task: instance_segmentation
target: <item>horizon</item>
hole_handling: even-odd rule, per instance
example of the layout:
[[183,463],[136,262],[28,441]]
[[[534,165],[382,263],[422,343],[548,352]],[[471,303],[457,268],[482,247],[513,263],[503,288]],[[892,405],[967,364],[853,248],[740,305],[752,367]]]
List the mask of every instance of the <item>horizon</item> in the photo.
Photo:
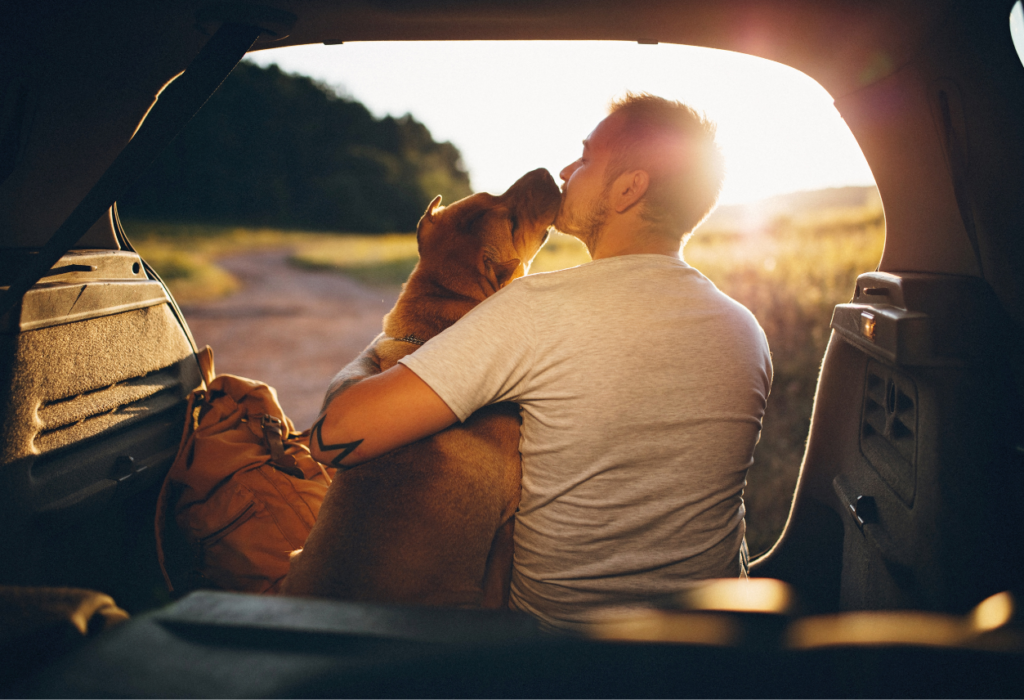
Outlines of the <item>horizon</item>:
[[[719,205],[750,204],[778,195],[848,186],[875,186],[867,162],[827,92],[807,75],[775,62],[731,52],[679,45],[639,45],[623,42],[390,42],[303,46],[263,50],[246,56],[249,61],[265,67],[276,63],[283,72],[311,77],[344,96],[362,102],[376,118],[409,114],[426,126],[437,141],[451,141],[460,151],[475,191],[502,192],[524,172],[544,166],[557,178],[560,170],[579,156],[581,141],[605,115],[608,103],[628,90],[680,100],[704,112],[718,124],[718,141],[726,157],[728,169]],[[547,105],[559,104],[558,114]]]

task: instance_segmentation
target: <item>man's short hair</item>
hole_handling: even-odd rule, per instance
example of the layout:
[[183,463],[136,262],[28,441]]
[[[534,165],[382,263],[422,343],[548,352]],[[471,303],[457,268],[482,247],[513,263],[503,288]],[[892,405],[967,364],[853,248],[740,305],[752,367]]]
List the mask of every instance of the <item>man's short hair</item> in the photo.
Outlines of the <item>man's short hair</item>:
[[715,140],[716,124],[685,104],[645,93],[637,94],[627,92],[623,98],[613,101],[609,113],[619,115],[623,120],[612,146],[613,152],[608,166],[606,182],[609,186],[622,173],[634,170],[645,170],[651,182],[641,204],[641,216],[657,233],[685,239],[715,209],[724,177],[724,158]]

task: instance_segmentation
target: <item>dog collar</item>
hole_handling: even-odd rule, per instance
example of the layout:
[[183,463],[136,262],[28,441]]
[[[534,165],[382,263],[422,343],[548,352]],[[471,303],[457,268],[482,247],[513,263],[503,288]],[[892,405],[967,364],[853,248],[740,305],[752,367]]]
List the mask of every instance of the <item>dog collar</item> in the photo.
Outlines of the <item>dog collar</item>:
[[393,339],[398,341],[411,343],[417,345],[423,345],[426,341],[420,339],[413,335],[409,334],[402,337]]

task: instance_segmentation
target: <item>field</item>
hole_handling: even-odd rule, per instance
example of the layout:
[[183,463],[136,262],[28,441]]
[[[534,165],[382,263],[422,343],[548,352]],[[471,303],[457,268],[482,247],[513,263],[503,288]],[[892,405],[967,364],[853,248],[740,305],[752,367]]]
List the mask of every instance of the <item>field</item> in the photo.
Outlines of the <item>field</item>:
[[762,234],[697,233],[684,250],[685,259],[711,279],[717,286],[752,311],[766,333],[772,355],[774,379],[753,468],[749,471],[747,496],[748,544],[752,554],[768,549],[784,527],[805,444],[820,364],[830,335],[829,326],[834,306],[851,300],[857,275],[876,269],[884,241],[884,222],[880,207],[863,207],[779,220]]
[[325,235],[264,229],[231,228],[214,226],[155,223],[142,221],[125,221],[125,228],[135,248],[166,282],[178,302],[185,304],[213,299],[231,294],[239,290],[239,283],[228,273],[216,264],[217,258],[237,252],[315,244],[319,240],[334,238]]
[[[765,225],[716,229],[710,221],[686,246],[683,257],[724,291],[750,309],[764,328],[772,351],[775,375],[762,434],[747,482],[748,541],[752,554],[768,548],[782,530],[787,516],[807,434],[819,366],[830,332],[829,327],[833,306],[850,300],[857,274],[875,269],[883,247],[884,223],[880,206],[874,203],[863,206],[827,209],[799,215],[778,216]],[[303,268],[336,270],[369,285],[395,286],[405,280],[417,260],[414,235],[365,236],[145,224],[138,221],[127,226],[138,249],[169,284],[177,299],[186,303],[234,292],[238,284],[215,264],[218,256],[241,250],[288,247],[293,250],[292,263]],[[532,272],[556,270],[588,261],[586,250],[574,239],[555,234],[535,260]]]

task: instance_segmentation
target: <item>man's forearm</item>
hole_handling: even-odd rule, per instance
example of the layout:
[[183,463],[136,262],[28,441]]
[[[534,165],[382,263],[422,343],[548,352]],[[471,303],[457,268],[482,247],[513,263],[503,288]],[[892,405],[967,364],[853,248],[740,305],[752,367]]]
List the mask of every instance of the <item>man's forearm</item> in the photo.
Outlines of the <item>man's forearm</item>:
[[384,372],[346,385],[346,379],[333,383],[325,408],[311,430],[310,447],[313,457],[323,463],[342,468],[349,468],[444,429],[456,421],[457,417],[433,390],[410,370],[402,365],[397,365]]

